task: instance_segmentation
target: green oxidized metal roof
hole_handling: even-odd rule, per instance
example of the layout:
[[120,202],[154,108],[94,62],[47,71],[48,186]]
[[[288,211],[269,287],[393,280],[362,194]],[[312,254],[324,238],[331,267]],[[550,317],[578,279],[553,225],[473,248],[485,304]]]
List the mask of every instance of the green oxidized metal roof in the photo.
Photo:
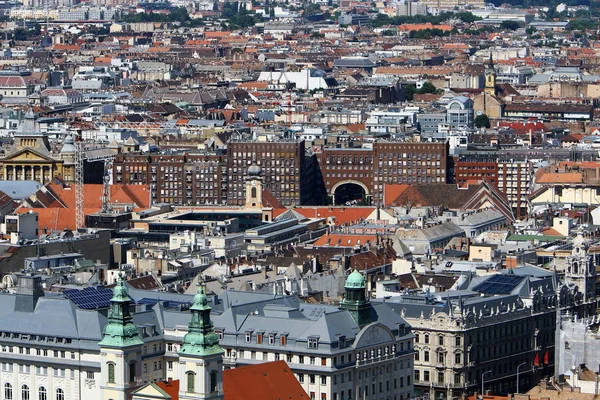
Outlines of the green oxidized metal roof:
[[103,333],[103,339],[98,343],[102,347],[126,347],[139,345],[143,344],[137,328],[133,323],[133,319],[129,311],[129,306],[131,301],[121,275],[119,279],[113,291],[113,296],[111,299],[111,307],[108,318],[108,323],[105,327]]
[[348,277],[345,283],[345,288],[366,288],[366,284],[363,275],[355,269]]
[[195,295],[193,304],[190,308],[192,315],[188,326],[189,328],[188,333],[184,336],[181,348],[179,354],[183,355],[200,356],[214,355],[223,353],[223,349],[219,345],[218,335],[213,331],[213,324],[210,318],[210,314],[211,308],[208,304],[208,300],[205,292],[204,285],[201,285],[196,295]]

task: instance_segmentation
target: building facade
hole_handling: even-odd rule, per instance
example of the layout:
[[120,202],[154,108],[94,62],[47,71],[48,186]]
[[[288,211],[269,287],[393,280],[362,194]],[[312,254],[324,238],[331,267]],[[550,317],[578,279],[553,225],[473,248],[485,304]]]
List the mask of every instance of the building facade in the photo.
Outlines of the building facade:
[[225,154],[211,153],[157,154],[126,153],[117,155],[113,164],[113,182],[117,183],[138,184],[148,184],[151,189],[151,199],[153,203],[168,203],[176,205],[222,205],[227,203],[227,163]]
[[319,155],[319,164],[327,193],[331,197],[334,204],[339,203],[338,196],[344,185],[352,185],[359,186],[370,203],[379,205],[383,204],[384,185],[393,183],[412,184],[446,183],[448,174],[447,165],[448,146],[444,143],[432,143],[393,141],[380,141],[373,142],[372,148],[363,147],[349,148],[325,147]]
[[313,204],[314,200],[313,196],[315,183],[314,175],[313,158],[305,154],[305,141],[295,139],[291,140],[281,139],[267,142],[251,140],[230,140],[228,144],[227,173],[227,203],[231,205],[244,205],[246,200],[245,187],[248,176],[248,167],[254,163],[262,169],[263,188],[267,190],[285,206],[306,205]]

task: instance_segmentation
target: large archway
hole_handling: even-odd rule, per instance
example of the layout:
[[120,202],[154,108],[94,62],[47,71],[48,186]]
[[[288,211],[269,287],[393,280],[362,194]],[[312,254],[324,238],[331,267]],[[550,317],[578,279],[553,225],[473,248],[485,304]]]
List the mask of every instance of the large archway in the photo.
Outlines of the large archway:
[[334,205],[345,205],[368,204],[368,198],[369,194],[367,186],[361,182],[352,180],[338,182],[331,190],[333,202]]

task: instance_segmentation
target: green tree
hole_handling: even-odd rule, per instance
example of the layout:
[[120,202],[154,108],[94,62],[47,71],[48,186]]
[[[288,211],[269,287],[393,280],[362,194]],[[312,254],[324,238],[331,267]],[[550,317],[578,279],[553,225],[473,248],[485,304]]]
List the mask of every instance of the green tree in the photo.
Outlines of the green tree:
[[406,101],[412,101],[416,92],[416,86],[411,84],[406,84],[408,85],[403,85],[404,92],[404,96]]
[[474,121],[476,127],[479,128],[485,127],[486,128],[490,128],[491,124],[489,118],[486,114],[479,114],[481,115],[477,115]]
[[430,82],[425,82],[422,86],[417,92],[419,94],[434,94],[439,93],[438,89]]
[[500,25],[502,29],[516,31],[520,26],[519,22],[510,20],[505,20]]

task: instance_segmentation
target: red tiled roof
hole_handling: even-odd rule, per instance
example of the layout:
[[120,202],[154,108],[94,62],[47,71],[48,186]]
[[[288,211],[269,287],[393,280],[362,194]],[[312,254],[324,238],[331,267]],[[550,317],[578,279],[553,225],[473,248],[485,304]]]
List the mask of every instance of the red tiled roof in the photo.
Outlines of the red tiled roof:
[[411,186],[407,184],[384,184],[384,206],[389,206],[406,190]]
[[308,400],[309,397],[296,378],[291,369],[284,360],[269,362],[226,370],[223,373],[223,382],[224,396],[225,400],[258,400],[275,399],[298,400]]
[[178,400],[179,384],[179,380],[170,380],[166,382],[157,382],[156,385],[163,390],[169,395],[171,396],[171,400]]
[[375,243],[377,240],[377,235],[368,235],[346,234],[327,234],[320,237],[314,244],[315,247],[351,247],[360,246],[364,245],[368,243]]
[[[375,209],[375,207],[298,207],[293,210],[308,218],[323,218],[334,217],[336,225],[354,223],[367,218]],[[274,217],[284,212],[285,210],[275,210]]]

